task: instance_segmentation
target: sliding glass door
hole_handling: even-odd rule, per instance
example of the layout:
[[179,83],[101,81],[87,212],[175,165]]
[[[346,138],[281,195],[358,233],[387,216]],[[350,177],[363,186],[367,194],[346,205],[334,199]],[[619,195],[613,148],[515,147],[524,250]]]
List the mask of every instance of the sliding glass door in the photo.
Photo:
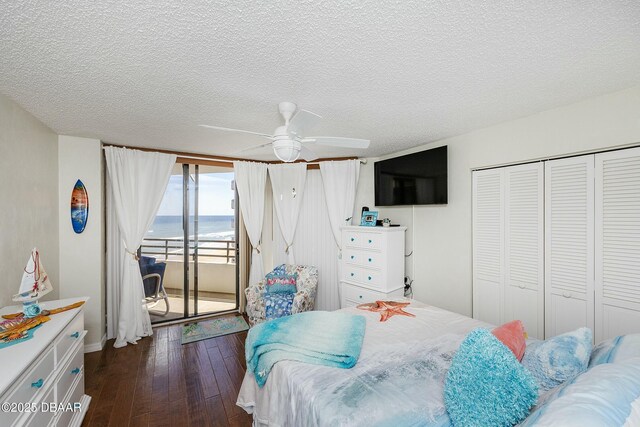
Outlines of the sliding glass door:
[[163,200],[154,223],[148,232],[141,248],[141,255],[155,259],[156,264],[165,264],[162,285],[164,294],[147,296],[152,323],[213,314],[237,309],[237,215],[233,168],[229,167],[187,164],[176,164]]

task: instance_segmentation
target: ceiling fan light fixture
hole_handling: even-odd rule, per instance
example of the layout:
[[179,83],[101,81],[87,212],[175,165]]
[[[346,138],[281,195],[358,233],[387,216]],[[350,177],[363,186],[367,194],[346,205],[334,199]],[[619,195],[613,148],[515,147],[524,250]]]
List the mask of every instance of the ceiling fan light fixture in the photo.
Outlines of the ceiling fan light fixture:
[[275,140],[273,143],[273,149],[275,154],[277,158],[283,162],[288,163],[296,161],[299,158],[301,149],[301,143],[295,140],[291,139],[284,139],[280,140]]
[[249,134],[266,138],[273,142],[256,145],[240,151],[245,152],[265,148],[270,145],[276,157],[281,161],[287,163],[295,162],[301,157],[306,161],[313,161],[319,157],[306,145],[331,146],[358,149],[365,149],[369,147],[370,140],[339,137],[305,137],[308,131],[317,125],[322,117],[307,110],[298,109],[296,104],[291,102],[280,102],[279,111],[284,119],[284,125],[278,126],[273,134],[269,134],[210,125],[200,125],[208,128],[231,132]]

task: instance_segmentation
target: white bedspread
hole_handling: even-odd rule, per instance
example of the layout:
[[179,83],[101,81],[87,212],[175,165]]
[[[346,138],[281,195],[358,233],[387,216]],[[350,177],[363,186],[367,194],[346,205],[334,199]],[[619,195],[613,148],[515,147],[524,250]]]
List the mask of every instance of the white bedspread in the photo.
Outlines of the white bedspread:
[[265,386],[260,390],[251,372],[246,373],[237,401],[238,405],[254,415],[254,423],[258,425],[281,426],[339,426],[428,425],[433,426],[450,425],[443,404],[443,379],[455,351],[466,334],[475,328],[493,326],[470,318],[412,300],[406,311],[415,314],[415,318],[395,315],[385,322],[379,322],[380,314],[351,308],[343,309],[343,311],[365,316],[367,323],[362,351],[357,365],[350,369],[331,368],[290,361],[280,362],[275,365]]

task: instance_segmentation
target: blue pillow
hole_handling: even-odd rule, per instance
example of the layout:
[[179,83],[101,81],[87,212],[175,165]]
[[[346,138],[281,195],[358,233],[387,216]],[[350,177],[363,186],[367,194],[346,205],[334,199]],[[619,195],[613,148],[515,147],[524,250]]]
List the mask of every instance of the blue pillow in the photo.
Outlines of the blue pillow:
[[630,334],[613,338],[602,342],[593,348],[589,363],[589,369],[590,367],[605,363],[616,363],[634,357],[640,357],[640,334]]
[[455,355],[445,380],[444,401],[452,423],[456,426],[511,426],[525,419],[538,396],[535,379],[518,361],[511,350],[485,329],[476,329],[467,335]]
[[542,341],[535,341],[529,344],[526,348],[522,363],[533,375],[537,381],[541,391],[547,391],[559,385],[586,370],[592,350],[592,331],[588,328],[582,328]]
[[291,315],[292,306],[295,295],[293,294],[281,294],[273,293],[264,295],[265,309],[265,316],[266,320],[270,320]]
[[520,426],[524,427],[543,426],[624,426],[640,425],[640,358],[631,357],[618,363],[602,363],[573,378],[547,394],[530,415]]
[[278,275],[282,275],[287,274],[286,270],[286,266],[285,264],[281,264],[273,269],[271,273]]

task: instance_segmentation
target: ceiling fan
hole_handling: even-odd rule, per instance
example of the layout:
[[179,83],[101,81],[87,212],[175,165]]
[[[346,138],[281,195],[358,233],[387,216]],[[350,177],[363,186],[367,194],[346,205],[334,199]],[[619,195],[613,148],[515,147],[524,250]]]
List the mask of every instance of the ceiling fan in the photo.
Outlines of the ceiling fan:
[[213,129],[257,135],[269,139],[271,142],[251,147],[240,152],[246,152],[271,146],[277,158],[284,162],[294,162],[300,157],[308,161],[312,161],[318,158],[306,145],[320,145],[362,149],[369,148],[370,140],[339,137],[324,137],[320,136],[308,137],[303,136],[320,122],[321,116],[306,110],[298,109],[296,104],[291,102],[280,102],[279,111],[285,120],[285,124],[276,128],[273,135],[249,131],[209,125],[201,125],[199,126]]

